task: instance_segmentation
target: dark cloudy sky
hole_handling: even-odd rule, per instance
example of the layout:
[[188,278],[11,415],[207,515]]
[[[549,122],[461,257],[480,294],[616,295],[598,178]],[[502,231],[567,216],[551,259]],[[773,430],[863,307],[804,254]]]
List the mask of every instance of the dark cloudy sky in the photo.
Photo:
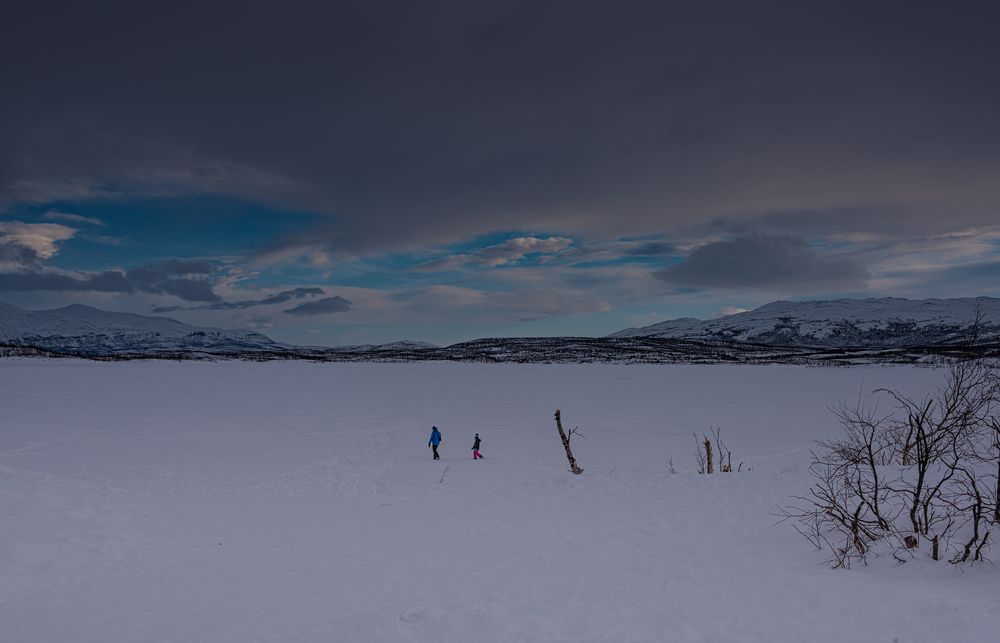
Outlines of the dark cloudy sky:
[[80,302],[114,310],[168,314],[189,323],[257,328],[280,340],[316,344],[421,339],[444,343],[485,335],[599,334],[679,316],[710,317],[782,298],[1000,296],[1000,5],[994,2],[711,2],[377,2],[33,2],[5,3],[0,35],[0,300],[35,309]]

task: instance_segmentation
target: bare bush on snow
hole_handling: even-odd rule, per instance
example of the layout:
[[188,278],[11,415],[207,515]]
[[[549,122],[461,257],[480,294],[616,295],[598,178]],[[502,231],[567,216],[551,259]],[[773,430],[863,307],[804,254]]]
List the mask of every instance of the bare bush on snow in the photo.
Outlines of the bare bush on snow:
[[[1000,396],[1000,377],[985,361],[969,360],[950,365],[944,382],[934,394],[917,399],[889,389],[876,390],[877,402],[868,407],[859,399],[853,406],[841,405],[834,410],[845,432],[840,438],[819,443],[809,469],[815,480],[807,496],[797,497],[798,504],[780,509],[781,515],[815,546],[829,550],[833,567],[849,567],[853,561],[866,562],[872,550],[881,549],[903,562],[926,546],[934,560],[940,559],[943,547],[953,564],[983,560],[1000,519],[997,497],[1000,490],[1000,418],[997,413]],[[884,415],[879,411],[878,400],[892,401],[894,410]]]

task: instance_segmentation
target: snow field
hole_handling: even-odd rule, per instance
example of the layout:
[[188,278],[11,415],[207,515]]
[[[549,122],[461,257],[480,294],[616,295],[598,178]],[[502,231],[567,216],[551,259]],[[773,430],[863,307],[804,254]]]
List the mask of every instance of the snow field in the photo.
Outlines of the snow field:
[[[0,373],[0,641],[575,641],[993,641],[1000,626],[1000,574],[992,564],[958,568],[921,559],[902,565],[882,559],[848,572],[822,567],[824,556],[773,516],[774,506],[808,490],[808,448],[840,430],[827,406],[883,385],[918,393],[932,389],[942,374],[932,369],[684,366],[406,364],[206,363],[4,360]],[[753,467],[747,474],[695,475],[693,431],[705,432],[719,424],[734,457]],[[581,428],[572,446],[585,474],[570,475],[552,417],[560,407],[565,428]],[[434,463],[426,444],[432,423],[443,430],[442,460]],[[486,461],[472,462],[470,448],[479,431]],[[666,471],[671,456],[678,475]]]

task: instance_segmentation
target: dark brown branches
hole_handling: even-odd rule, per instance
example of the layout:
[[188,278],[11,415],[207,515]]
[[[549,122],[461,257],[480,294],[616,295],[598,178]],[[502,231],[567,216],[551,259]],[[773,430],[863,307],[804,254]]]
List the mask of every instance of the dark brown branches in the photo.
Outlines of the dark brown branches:
[[831,565],[849,567],[852,560],[867,561],[874,547],[880,547],[902,561],[923,543],[929,543],[932,559],[940,559],[942,546],[952,552],[951,563],[980,561],[1000,520],[1000,418],[995,414],[1000,397],[1000,379],[990,365],[980,359],[950,364],[943,383],[934,394],[918,400],[890,388],[875,392],[895,402],[895,412],[885,415],[859,401],[853,406],[841,405],[834,410],[844,431],[839,438],[819,443],[809,470],[815,480],[808,496],[798,498],[800,505],[783,508],[780,515],[796,524],[796,529],[816,546],[826,545],[832,553]]

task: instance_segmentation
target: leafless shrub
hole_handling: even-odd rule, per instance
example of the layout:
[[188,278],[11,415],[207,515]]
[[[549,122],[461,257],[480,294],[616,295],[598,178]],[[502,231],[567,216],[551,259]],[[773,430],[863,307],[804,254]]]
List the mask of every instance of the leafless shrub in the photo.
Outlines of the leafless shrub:
[[845,431],[840,438],[819,443],[809,469],[814,481],[807,496],[796,497],[796,504],[780,509],[782,520],[791,520],[797,530],[815,546],[829,549],[833,567],[849,567],[853,561],[866,562],[873,547],[882,547],[902,562],[924,543],[929,543],[932,559],[939,560],[941,545],[952,552],[950,563],[981,561],[1000,520],[997,498],[1000,493],[1000,420],[994,413],[1000,398],[1000,378],[984,361],[972,360],[951,364],[942,386],[933,394],[917,400],[892,389],[878,389],[875,394],[896,404],[891,414],[880,414],[877,405],[867,407],[860,398],[852,407],[842,404],[833,410]]

